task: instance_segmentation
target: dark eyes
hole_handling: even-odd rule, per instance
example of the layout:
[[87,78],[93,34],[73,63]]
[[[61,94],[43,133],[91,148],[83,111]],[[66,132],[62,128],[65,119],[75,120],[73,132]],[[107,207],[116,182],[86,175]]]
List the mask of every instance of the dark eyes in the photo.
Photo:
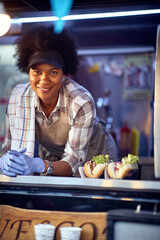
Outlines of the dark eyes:
[[39,70],[35,70],[34,69],[33,74],[37,75],[41,73]]
[[[57,75],[58,73],[59,72],[55,70],[51,70],[48,74],[49,75]],[[35,75],[39,75],[44,74],[39,70],[34,70],[33,73]]]
[[53,76],[54,75],[58,73],[56,70],[54,70],[50,72]]

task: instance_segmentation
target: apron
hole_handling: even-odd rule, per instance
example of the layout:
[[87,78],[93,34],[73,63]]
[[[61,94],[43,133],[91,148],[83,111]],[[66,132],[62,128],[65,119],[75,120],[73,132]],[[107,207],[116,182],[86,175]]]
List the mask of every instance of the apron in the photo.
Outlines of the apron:
[[[39,125],[38,121],[36,121],[35,128],[36,136],[36,140],[39,144],[39,154],[38,154],[42,159],[46,159],[50,161],[56,161],[61,159],[64,152],[65,145],[67,142],[68,138],[68,134],[71,127],[68,122],[68,118],[66,113],[61,112],[61,117],[55,122],[48,126],[44,127]],[[94,156],[100,154],[106,154],[107,152],[107,136],[104,132],[102,125],[97,121],[94,126],[93,131],[89,145],[86,161],[91,159]]]

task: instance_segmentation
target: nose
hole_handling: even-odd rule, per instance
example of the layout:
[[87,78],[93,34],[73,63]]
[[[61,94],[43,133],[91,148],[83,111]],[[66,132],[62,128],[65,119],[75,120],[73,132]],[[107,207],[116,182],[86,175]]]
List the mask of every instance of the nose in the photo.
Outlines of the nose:
[[42,83],[45,82],[49,81],[48,74],[44,72],[41,74],[40,80]]

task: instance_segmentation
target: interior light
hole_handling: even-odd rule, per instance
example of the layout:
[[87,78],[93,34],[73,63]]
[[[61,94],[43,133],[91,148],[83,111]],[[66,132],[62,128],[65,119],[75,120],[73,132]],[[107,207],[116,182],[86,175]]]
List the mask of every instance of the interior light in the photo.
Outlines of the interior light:
[[4,6],[1,2],[0,4],[0,36],[1,36],[5,35],[8,31],[10,27],[11,23],[11,20],[9,15],[7,14],[6,13],[4,7]]
[[60,18],[53,16],[49,16],[47,17],[29,17],[25,18],[11,19],[11,22],[14,23],[24,23],[39,22],[47,22],[52,21],[56,21]]
[[154,9],[152,10],[143,10],[127,11],[117,12],[101,13],[88,14],[74,15],[70,15],[63,17],[63,20],[74,20],[87,19],[104,18],[120,17],[129,16],[143,15],[154,14],[160,13],[160,9]]
[[[105,18],[119,17],[132,16],[144,15],[155,14],[160,14],[160,9],[150,9],[148,10],[144,10],[126,11],[115,12],[101,13],[83,14],[72,15],[68,15],[61,18],[63,20],[79,20],[88,19]],[[26,18],[12,19],[12,23],[22,23],[39,22],[45,22],[52,21],[56,21],[60,18],[54,16],[51,16],[47,17],[30,17]]]

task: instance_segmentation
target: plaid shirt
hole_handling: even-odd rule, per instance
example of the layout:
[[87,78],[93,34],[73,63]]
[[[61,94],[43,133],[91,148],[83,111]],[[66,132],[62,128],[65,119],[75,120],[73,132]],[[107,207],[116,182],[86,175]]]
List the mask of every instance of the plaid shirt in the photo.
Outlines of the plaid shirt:
[[[35,117],[42,126],[47,126],[53,123],[59,119],[61,111],[65,112],[68,117],[68,122],[71,127],[69,133],[67,142],[64,149],[64,153],[61,160],[66,161],[69,163],[72,169],[73,173],[76,173],[78,166],[86,161],[87,152],[89,143],[91,137],[94,124],[96,118],[95,105],[93,99],[88,91],[81,86],[79,84],[68,78],[65,78],[62,84],[60,91],[59,97],[56,108],[54,110],[50,115],[49,118],[46,117],[42,110],[40,106],[38,97],[36,95],[35,102],[35,113],[36,111]],[[5,141],[2,147],[3,152],[7,152],[11,147],[12,137],[10,129],[9,118],[10,114],[7,111],[6,120],[6,128]]]

